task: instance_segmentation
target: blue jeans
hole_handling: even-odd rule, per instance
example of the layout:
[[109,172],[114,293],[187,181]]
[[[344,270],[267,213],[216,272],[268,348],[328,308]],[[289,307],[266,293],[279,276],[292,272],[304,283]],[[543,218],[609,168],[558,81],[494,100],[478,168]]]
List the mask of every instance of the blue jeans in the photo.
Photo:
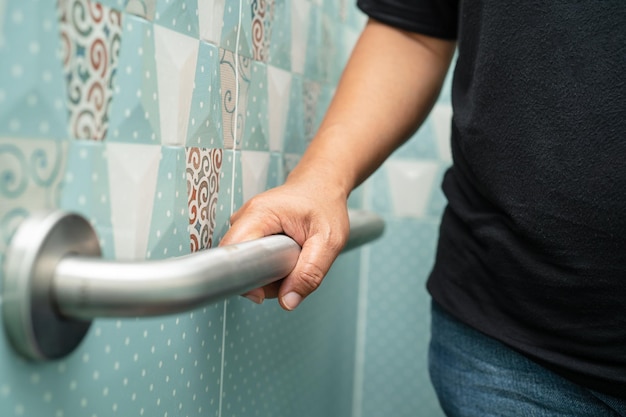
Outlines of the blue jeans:
[[526,417],[601,417],[626,417],[626,401],[592,391],[564,379],[497,341],[463,324],[445,312],[433,302],[432,315],[432,335],[429,353],[429,369],[432,382],[444,412],[449,417]]

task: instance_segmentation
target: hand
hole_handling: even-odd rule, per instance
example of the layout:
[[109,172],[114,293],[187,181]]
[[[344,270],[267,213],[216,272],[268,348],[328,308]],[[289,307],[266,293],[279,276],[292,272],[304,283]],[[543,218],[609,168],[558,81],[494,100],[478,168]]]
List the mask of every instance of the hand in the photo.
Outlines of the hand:
[[248,292],[244,296],[257,303],[261,304],[265,298],[277,298],[282,308],[289,311],[295,309],[299,303],[318,287],[347,240],[349,229],[349,222],[347,210],[347,196],[332,197],[328,184],[316,184],[313,180],[303,183],[289,183],[255,196],[231,217],[231,227],[219,245],[229,245],[274,234],[284,234],[295,240],[302,248],[297,264],[289,275],[282,280]]

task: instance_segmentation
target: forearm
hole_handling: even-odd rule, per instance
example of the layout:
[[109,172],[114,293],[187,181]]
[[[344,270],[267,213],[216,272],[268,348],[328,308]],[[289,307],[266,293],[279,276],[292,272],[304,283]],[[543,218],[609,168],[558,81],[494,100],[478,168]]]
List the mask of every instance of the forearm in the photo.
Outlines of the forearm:
[[340,81],[334,97],[318,132],[298,165],[290,175],[288,181],[313,177],[327,184],[331,180],[336,191],[347,195],[373,172],[399,146],[412,135],[429,113],[439,93],[454,51],[454,43],[397,30],[375,21],[370,20],[357,43]]
[[334,97],[318,132],[299,163],[290,174],[283,185],[253,197],[231,216],[231,227],[220,243],[225,245],[283,232],[303,247],[297,263],[292,271],[283,281],[250,291],[245,295],[257,303],[268,297],[279,297],[283,309],[292,310],[319,285],[348,237],[349,225],[346,203],[349,193],[381,164],[424,120],[436,99],[447,70],[454,48],[453,43],[402,32],[371,21],[364,31],[343,74]]

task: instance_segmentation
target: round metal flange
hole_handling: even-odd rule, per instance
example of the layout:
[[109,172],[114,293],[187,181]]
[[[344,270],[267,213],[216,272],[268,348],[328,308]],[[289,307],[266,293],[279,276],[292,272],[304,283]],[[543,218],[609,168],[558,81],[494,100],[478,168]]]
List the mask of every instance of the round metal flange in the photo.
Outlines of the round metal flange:
[[25,357],[32,360],[48,360],[62,357],[72,352],[84,338],[92,322],[62,317],[57,310],[52,290],[56,266],[63,257],[69,255],[81,255],[95,257],[100,257],[101,253],[97,235],[87,220],[76,214],[60,211],[35,213],[21,224],[15,234],[6,253],[4,275],[2,289],[2,303],[4,327],[14,348]]

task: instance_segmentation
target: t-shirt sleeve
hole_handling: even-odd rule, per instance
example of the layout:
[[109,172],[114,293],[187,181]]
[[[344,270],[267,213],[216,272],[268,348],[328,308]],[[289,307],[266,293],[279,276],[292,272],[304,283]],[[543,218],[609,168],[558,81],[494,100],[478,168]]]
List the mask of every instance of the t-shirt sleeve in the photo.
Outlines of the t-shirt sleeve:
[[430,36],[446,39],[456,39],[457,35],[459,0],[357,0],[357,6],[370,17],[381,22],[397,28]]

